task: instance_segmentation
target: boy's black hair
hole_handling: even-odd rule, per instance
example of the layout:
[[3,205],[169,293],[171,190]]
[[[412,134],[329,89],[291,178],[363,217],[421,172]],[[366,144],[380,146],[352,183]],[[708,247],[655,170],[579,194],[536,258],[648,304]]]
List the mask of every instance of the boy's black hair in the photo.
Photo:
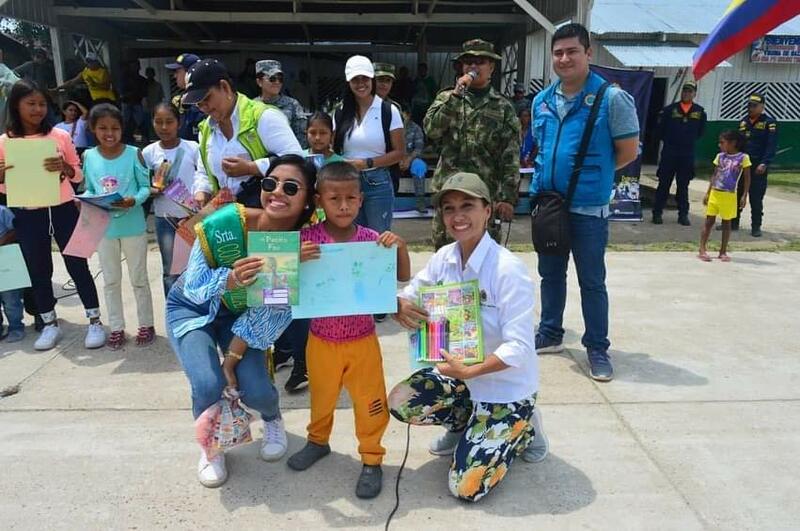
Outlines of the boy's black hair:
[[[7,101],[7,114],[5,128],[6,134],[10,137],[22,137],[26,134],[24,130],[19,109],[20,101],[34,93],[40,93],[49,105],[50,100],[46,92],[35,82],[27,79],[22,79],[14,83],[9,93]],[[45,135],[49,134],[53,127],[46,115],[40,124],[38,133]]]
[[719,138],[729,141],[733,141],[738,151],[743,151],[746,141],[745,137],[738,131],[731,129],[721,131]]
[[96,127],[97,122],[102,118],[106,117],[110,117],[117,120],[120,125],[124,127],[124,119],[122,113],[115,105],[108,103],[103,103],[93,106],[89,114],[89,123],[92,130]]
[[333,162],[326,165],[320,169],[317,175],[316,189],[319,190],[323,182],[341,182],[354,181],[358,183],[360,190],[360,173],[351,163],[341,162]]
[[591,46],[589,32],[584,26],[578,23],[570,23],[558,28],[551,38],[551,52],[557,41],[570,38],[577,37],[580,43],[584,48],[585,51]]

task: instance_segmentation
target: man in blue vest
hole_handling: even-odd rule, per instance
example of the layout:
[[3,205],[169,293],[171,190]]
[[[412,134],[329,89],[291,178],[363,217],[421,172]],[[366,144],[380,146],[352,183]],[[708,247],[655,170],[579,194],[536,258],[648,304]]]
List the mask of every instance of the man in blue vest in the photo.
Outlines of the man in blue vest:
[[[615,170],[625,166],[638,157],[639,127],[634,99],[619,87],[608,88],[600,104],[598,116],[570,208],[571,250],[580,286],[585,332],[581,340],[587,351],[591,377],[599,382],[613,379],[613,370],[608,354],[608,299],[605,282],[606,272],[604,258],[608,235],[609,202],[613,191]],[[550,40],[553,68],[559,79],[536,96],[532,105],[532,127],[539,149],[534,165],[535,171],[530,190],[532,196],[540,191],[555,190],[566,195],[574,160],[596,93],[606,80],[588,69],[592,53],[588,31],[582,25],[573,23],[560,27]],[[563,315],[567,294],[566,275],[569,256],[542,255],[538,256],[538,271],[541,278],[541,319],[535,341],[538,354],[563,351]]]
[[688,187],[690,180],[694,177],[695,147],[696,141],[703,135],[706,123],[706,114],[702,106],[694,103],[697,86],[695,82],[690,80],[683,84],[680,101],[666,106],[659,115],[657,131],[663,143],[660,162],[657,173],[659,181],[652,213],[652,223],[663,224],[662,213],[669,196],[669,191],[674,177],[676,183],[676,201],[678,205],[678,223],[690,227]]

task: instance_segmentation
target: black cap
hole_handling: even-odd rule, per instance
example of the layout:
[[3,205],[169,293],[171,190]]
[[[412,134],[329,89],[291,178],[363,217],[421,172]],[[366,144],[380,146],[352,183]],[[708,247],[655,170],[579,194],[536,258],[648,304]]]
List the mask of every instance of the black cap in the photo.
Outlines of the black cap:
[[165,68],[172,70],[177,70],[182,68],[188,71],[196,62],[200,60],[200,59],[197,55],[189,53],[183,53],[177,57],[174,63],[165,64]]
[[216,85],[223,79],[228,79],[228,74],[227,69],[223,63],[215,59],[202,59],[194,64],[187,73],[186,80],[186,92],[182,100],[183,105],[194,105],[203,99],[210,88]]
[[760,93],[753,92],[748,98],[748,104],[764,104],[765,100],[764,96]]

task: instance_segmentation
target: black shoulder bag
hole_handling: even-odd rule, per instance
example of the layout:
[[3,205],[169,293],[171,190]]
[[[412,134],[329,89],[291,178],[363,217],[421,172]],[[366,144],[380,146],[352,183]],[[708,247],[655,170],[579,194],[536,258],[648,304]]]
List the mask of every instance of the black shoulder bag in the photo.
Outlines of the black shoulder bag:
[[568,190],[565,198],[556,189],[539,192],[533,199],[534,206],[531,215],[532,239],[535,251],[540,254],[549,255],[565,255],[569,253],[571,248],[570,235],[570,205],[576,189],[578,180],[588,148],[603,96],[609,83],[604,83],[598,90],[585,126],[570,178]]

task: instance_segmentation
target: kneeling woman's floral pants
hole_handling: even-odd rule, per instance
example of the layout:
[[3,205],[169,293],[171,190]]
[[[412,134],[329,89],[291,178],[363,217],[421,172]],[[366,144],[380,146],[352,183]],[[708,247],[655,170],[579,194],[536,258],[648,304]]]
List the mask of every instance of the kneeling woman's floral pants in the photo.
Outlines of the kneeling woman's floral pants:
[[442,425],[452,432],[464,432],[456,448],[449,474],[449,489],[455,497],[471,501],[478,501],[500,483],[515,458],[523,452],[534,436],[532,420],[536,395],[528,399],[510,403],[473,402],[465,382],[439,374],[429,367],[418,371],[394,387],[388,398],[391,414],[402,422],[418,425]]

